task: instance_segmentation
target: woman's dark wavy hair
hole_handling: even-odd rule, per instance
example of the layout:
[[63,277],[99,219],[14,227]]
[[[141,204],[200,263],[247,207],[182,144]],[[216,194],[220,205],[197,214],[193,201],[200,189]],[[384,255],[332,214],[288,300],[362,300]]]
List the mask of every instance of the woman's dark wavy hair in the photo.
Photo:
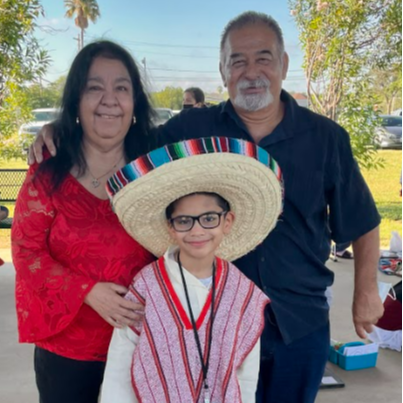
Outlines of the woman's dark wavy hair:
[[101,57],[121,61],[126,68],[130,76],[133,86],[134,108],[133,112],[136,117],[136,125],[131,125],[124,141],[124,148],[126,159],[130,161],[150,151],[150,132],[152,125],[153,110],[148,97],[144,89],[139,70],[132,56],[122,47],[110,41],[103,40],[91,43],[86,46],[78,53],[73,62],[66,80],[61,103],[61,112],[59,117],[53,124],[54,141],[57,148],[57,155],[41,164],[39,172],[45,170],[51,173],[53,191],[59,187],[74,165],[78,166],[80,175],[84,174],[87,167],[82,148],[83,132],[81,126],[75,122],[79,113],[79,106],[81,98],[86,86],[90,67],[95,59]]
[[196,87],[189,87],[191,88],[187,88],[184,92],[188,92],[192,94],[193,98],[194,98],[196,103],[203,103],[204,105],[205,100],[205,96],[203,91],[200,88]]

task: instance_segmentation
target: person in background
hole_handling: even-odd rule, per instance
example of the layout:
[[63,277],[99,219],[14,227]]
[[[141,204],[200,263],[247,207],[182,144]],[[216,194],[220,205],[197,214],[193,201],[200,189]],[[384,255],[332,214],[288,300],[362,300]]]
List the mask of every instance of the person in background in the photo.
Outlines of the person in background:
[[[4,206],[0,206],[0,221],[1,221],[7,218],[9,214],[9,210]],[[4,264],[4,262],[0,257],[0,266]]]
[[384,304],[385,311],[382,317],[374,327],[373,332],[368,334],[368,339],[379,344],[380,348],[387,348],[398,351],[402,351],[402,281],[393,286],[385,299]]
[[351,253],[348,249],[351,245],[353,243],[349,242],[345,242],[347,243],[342,243],[336,244],[335,249],[335,253],[336,257],[342,258],[345,259],[352,259],[354,258],[352,252]]
[[205,96],[203,92],[200,88],[196,87],[191,87],[187,89],[186,89],[183,94],[183,109],[196,108],[204,108],[205,106]]
[[34,360],[35,375],[41,403],[97,403],[104,370],[107,351],[114,327],[129,325],[139,318],[135,311],[142,306],[123,298],[134,275],[146,264],[152,261],[152,255],[127,234],[112,210],[105,188],[106,179],[130,160],[145,152],[146,139],[151,126],[150,119],[151,107],[142,86],[138,68],[129,53],[118,45],[108,41],[99,41],[85,46],[76,56],[68,74],[63,94],[61,116],[54,124],[54,136],[58,149],[57,157],[45,159],[44,164],[31,166],[17,199],[11,235],[13,261],[16,271],[16,305],[20,343],[35,343]]
[[9,214],[9,210],[4,206],[0,206],[0,221],[1,221],[7,218]]

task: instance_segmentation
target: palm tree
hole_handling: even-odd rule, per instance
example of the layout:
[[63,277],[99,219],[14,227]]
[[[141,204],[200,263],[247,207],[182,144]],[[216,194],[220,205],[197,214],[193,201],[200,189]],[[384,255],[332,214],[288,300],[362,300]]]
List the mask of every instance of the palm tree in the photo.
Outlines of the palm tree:
[[88,20],[95,23],[97,19],[100,15],[99,7],[96,0],[64,0],[64,4],[67,9],[65,17],[72,18],[76,15],[75,21],[75,25],[81,30],[80,45],[80,50],[83,46],[84,40],[84,31],[88,26]]

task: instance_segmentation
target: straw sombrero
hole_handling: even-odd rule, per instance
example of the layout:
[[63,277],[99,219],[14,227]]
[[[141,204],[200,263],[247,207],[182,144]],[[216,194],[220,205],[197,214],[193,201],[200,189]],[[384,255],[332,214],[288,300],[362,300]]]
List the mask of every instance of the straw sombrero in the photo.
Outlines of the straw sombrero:
[[219,257],[231,261],[243,256],[260,244],[274,227],[281,212],[283,195],[281,171],[277,163],[266,151],[252,143],[243,140],[220,137],[213,137],[183,141],[157,149],[133,161],[118,171],[108,180],[107,189],[115,212],[127,232],[142,245],[156,256],[162,256],[173,242],[169,234],[165,212],[169,204],[181,197],[196,192],[210,192],[219,194],[229,202],[231,209],[235,214],[235,220],[230,234],[225,237],[217,251]]

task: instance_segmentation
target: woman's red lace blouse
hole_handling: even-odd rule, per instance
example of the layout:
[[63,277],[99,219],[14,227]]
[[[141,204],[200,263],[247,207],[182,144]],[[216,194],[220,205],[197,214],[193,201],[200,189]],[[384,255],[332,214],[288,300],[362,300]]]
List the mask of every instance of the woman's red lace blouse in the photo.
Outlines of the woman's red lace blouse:
[[20,342],[34,343],[40,347],[65,357],[80,360],[101,361],[105,360],[113,328],[83,301],[85,296],[97,282],[113,282],[127,287],[137,272],[153,260],[152,255],[143,248],[127,234],[112,211],[109,200],[101,200],[90,193],[70,174],[65,180],[59,190],[51,195],[49,175],[40,174],[33,180],[36,167],[31,167],[17,200],[12,229],[12,248],[13,260],[16,270],[16,304]]

